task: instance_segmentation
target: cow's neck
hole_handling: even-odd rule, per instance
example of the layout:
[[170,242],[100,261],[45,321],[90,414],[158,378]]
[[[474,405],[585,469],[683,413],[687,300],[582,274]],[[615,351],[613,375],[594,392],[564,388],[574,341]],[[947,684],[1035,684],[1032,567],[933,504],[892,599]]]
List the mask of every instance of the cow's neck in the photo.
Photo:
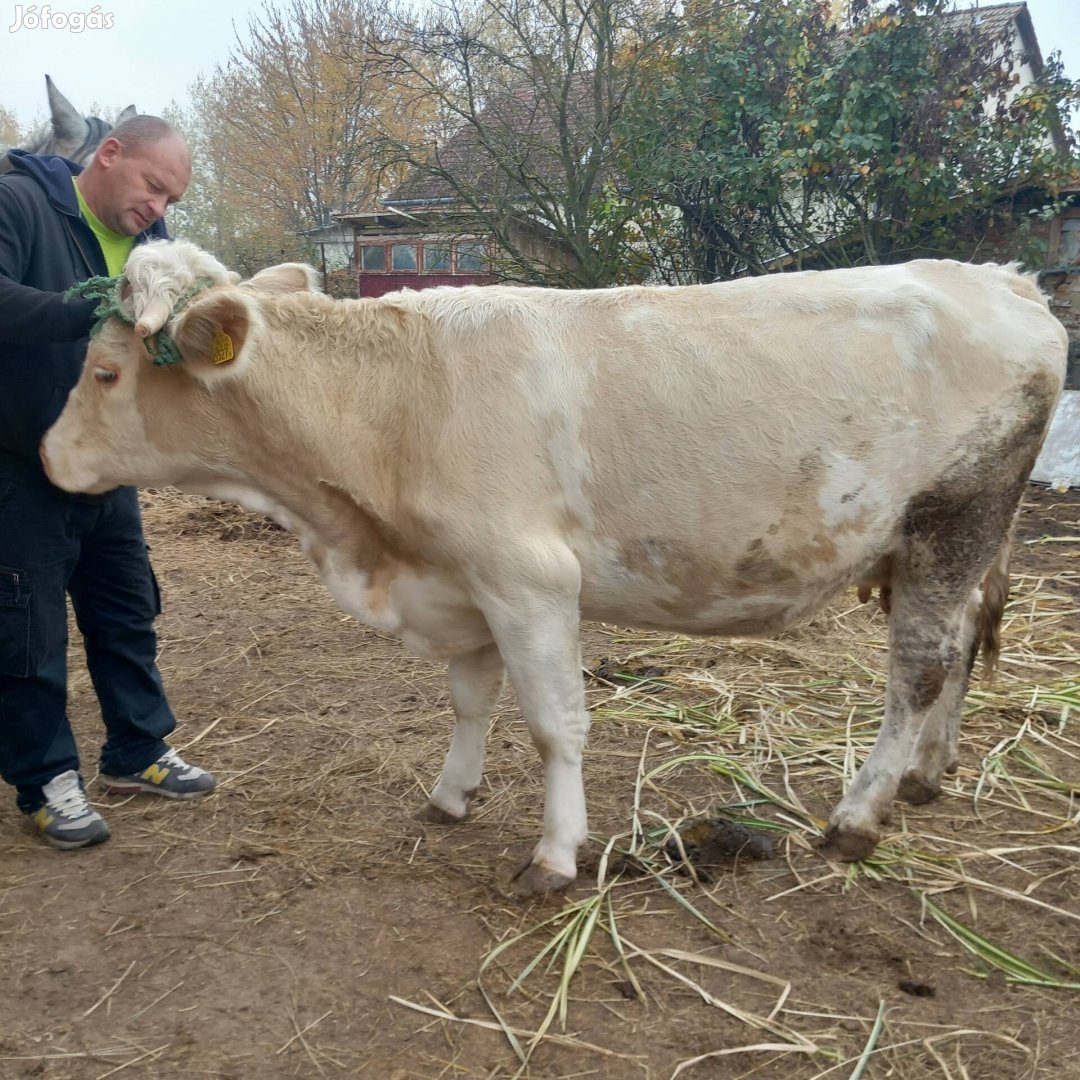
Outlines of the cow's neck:
[[322,480],[304,486],[294,483],[283,484],[246,478],[198,478],[184,485],[186,489],[238,504],[252,512],[264,514],[298,537],[304,551],[324,574],[332,562],[371,575],[389,560],[399,563],[416,561],[400,545],[393,530],[344,490]]
[[418,416],[433,420],[446,405],[445,372],[432,360],[420,318],[376,301],[335,302],[306,293],[302,298],[284,298],[264,307],[265,328],[255,360],[258,369],[244,376],[231,412],[236,425],[232,448],[243,468],[262,486],[277,489],[300,488],[299,497],[306,501],[315,482],[339,489],[379,518],[388,519],[396,508],[402,463],[409,459],[409,440],[431,434],[412,431]]
[[363,397],[346,387],[328,388],[313,380],[304,386],[301,396],[287,379],[275,378],[273,372],[265,372],[245,385],[226,403],[224,393],[215,393],[214,424],[221,452],[204,464],[214,479],[247,486],[294,512],[312,512],[322,500],[315,496],[318,490],[328,488],[347,492],[351,499],[378,516],[385,516],[394,502],[392,470],[387,467],[396,454],[395,436],[375,430],[366,412]]
[[306,552],[321,568],[330,554],[365,572],[374,569],[390,553],[401,557],[393,526],[397,496],[393,464],[398,453],[397,436],[375,427],[365,406],[371,401],[352,387],[341,387],[321,400],[314,391],[324,389],[317,378],[305,386],[302,398],[290,391],[290,380],[265,372],[226,405],[223,394],[216,394],[215,419],[222,450],[202,474],[181,486],[233,502],[269,516],[298,537]]

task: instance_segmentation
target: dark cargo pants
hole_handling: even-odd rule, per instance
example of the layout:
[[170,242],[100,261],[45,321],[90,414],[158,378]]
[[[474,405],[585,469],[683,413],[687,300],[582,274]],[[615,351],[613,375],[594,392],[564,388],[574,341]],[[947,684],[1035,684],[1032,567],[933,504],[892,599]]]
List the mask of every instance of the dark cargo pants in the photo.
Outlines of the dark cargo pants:
[[67,713],[67,615],[65,593],[69,594],[84,644],[87,666],[100,704],[107,735],[99,758],[102,772],[116,775],[141,771],[165,751],[164,739],[176,725],[156,665],[156,637],[152,623],[161,606],[144,539],[135,488],[121,488],[93,500],[72,498],[44,484],[22,483],[0,478],[0,776],[18,789],[17,802],[22,811],[30,813],[44,802],[40,787],[67,769],[79,770],[77,752]]

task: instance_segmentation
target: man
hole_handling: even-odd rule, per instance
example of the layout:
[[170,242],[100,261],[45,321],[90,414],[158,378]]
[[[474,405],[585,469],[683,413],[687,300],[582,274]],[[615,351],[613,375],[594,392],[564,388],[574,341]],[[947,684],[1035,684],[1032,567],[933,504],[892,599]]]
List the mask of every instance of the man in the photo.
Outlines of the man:
[[37,454],[40,439],[58,416],[84,362],[95,302],[83,299],[62,300],[65,289],[94,275],[118,275],[134,243],[166,235],[162,216],[181,197],[190,180],[190,158],[184,139],[162,119],[137,115],[121,123],[102,143],[85,171],[62,157],[11,152],[12,171],[0,178],[0,775],[17,789],[17,803],[46,841],[61,849],[85,847],[108,839],[108,827],[87,801],[66,709],[67,593],[71,599],[107,733],[100,757],[100,781],[107,792],[148,792],[186,800],[214,789],[212,775],[186,763],[163,741],[176,725],[156,666],[153,621],[160,603],[144,540],[135,489],[121,488],[100,496],[69,496],[48,483]]

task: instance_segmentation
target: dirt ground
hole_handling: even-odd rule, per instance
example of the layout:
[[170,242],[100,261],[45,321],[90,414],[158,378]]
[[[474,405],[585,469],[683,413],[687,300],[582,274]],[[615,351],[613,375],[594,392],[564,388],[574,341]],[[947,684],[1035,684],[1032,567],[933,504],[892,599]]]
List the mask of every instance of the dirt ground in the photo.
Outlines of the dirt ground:
[[[586,629],[587,684],[595,718],[585,765],[593,839],[565,908],[519,902],[507,884],[540,832],[540,768],[509,692],[497,712],[481,803],[470,821],[452,828],[421,826],[410,817],[437,776],[452,724],[443,672],[337,611],[289,536],[231,507],[165,492],[144,496],[147,531],[164,596],[160,663],[180,724],[174,744],[220,777],[219,791],[196,804],[92,795],[114,833],[109,843],[82,852],[56,853],[31,836],[10,802],[0,815],[0,1077],[361,1077],[385,1080],[452,1078],[884,1077],[983,1080],[1079,1077],[1080,749],[1071,701],[1079,686],[1080,497],[1033,488],[1024,512],[999,690],[972,692],[959,772],[934,804],[902,808],[879,861],[854,868],[827,863],[810,843],[854,766],[846,735],[864,752],[879,719],[884,615],[849,598],[778,642],[678,642],[594,625]],[[696,880],[654,859],[670,824],[751,799],[758,786],[777,795],[754,810],[774,827],[775,856],[734,859]],[[927,900],[989,941],[1075,989],[1020,984],[933,918]],[[101,723],[80,656],[72,649],[72,712],[88,780],[95,774]],[[592,938],[552,954],[527,966],[580,913],[595,920]],[[565,1017],[543,1024],[567,964],[574,968]],[[653,871],[616,858],[631,842]],[[495,1014],[516,1032],[518,1056]],[[612,887],[612,866],[628,872]]]

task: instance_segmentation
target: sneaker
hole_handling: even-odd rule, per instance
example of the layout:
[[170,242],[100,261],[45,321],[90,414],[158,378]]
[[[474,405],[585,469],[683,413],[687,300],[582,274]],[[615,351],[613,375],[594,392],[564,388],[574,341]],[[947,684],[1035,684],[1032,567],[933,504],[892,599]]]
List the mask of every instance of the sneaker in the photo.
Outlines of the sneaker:
[[41,808],[27,815],[34,826],[47,842],[59,849],[68,850],[94,845],[105,841],[110,835],[107,825],[101,816],[90,807],[77,772],[70,769],[54,778],[41,789],[47,801]]
[[184,762],[175,750],[169,749],[141,773],[121,776],[102,774],[99,779],[102,786],[106,791],[115,794],[153,793],[173,799],[189,799],[208,793],[216,787],[216,778],[207,771]]

